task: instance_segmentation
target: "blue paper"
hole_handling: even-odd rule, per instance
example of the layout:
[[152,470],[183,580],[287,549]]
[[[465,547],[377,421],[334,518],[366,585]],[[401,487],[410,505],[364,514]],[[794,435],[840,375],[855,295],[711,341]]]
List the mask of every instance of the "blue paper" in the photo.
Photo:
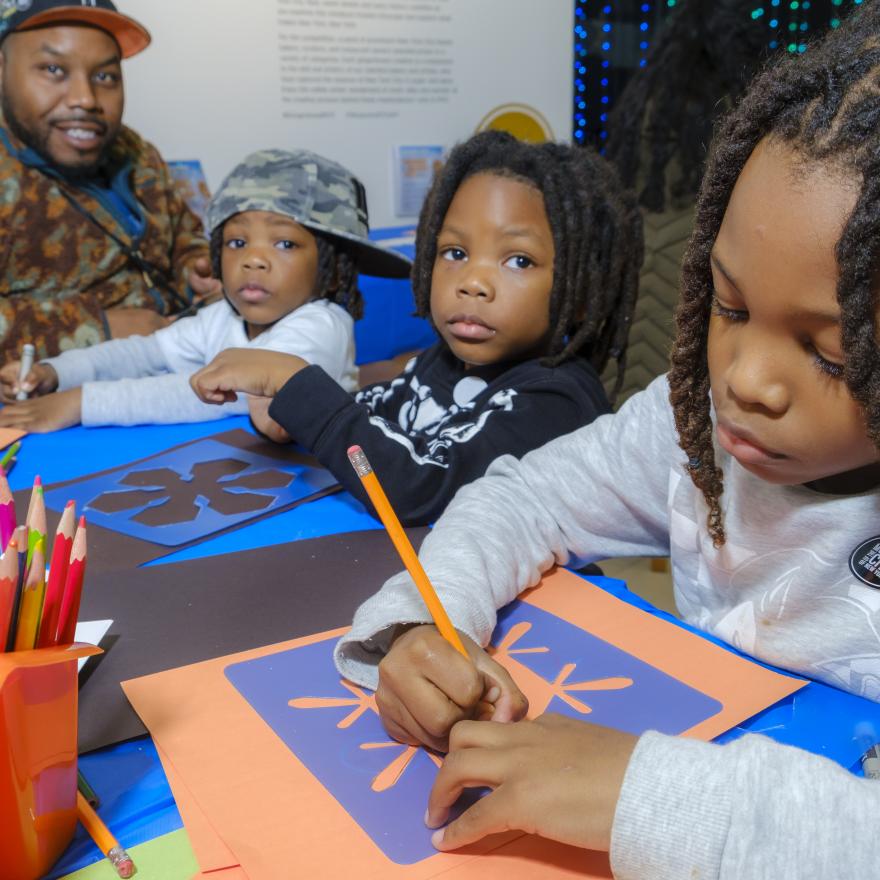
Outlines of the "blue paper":
[[[90,523],[146,541],[166,546],[179,546],[286,507],[335,483],[333,476],[327,471],[266,457],[207,438],[129,466],[45,493],[47,508],[61,512],[69,500],[75,500],[78,510],[86,515]],[[173,493],[184,493],[199,468],[215,466],[224,461],[236,462],[239,469],[236,473],[220,477],[212,487],[210,497],[197,493],[189,500],[192,513],[180,521],[158,524],[150,521],[151,516],[162,516],[161,508]],[[243,495],[248,497],[250,509],[233,513],[223,509]],[[259,488],[242,484],[259,476],[273,485]],[[108,513],[107,505],[114,505],[118,510]]]
[[[345,809],[389,859],[398,864],[412,864],[436,854],[423,820],[424,809],[440,760],[426,750],[390,741],[380,722],[371,693],[341,680],[331,660],[335,639],[331,639],[232,665],[224,670],[228,679],[296,756]],[[677,734],[720,712],[721,703],[620,649],[533,605],[516,600],[501,613],[492,643],[497,644],[517,625],[531,627],[516,643],[518,661],[549,682],[571,682],[562,690],[566,698],[552,697],[548,710],[639,734],[649,728]],[[531,647],[549,647],[544,653],[519,653]],[[605,689],[605,679],[616,679],[613,689]]]

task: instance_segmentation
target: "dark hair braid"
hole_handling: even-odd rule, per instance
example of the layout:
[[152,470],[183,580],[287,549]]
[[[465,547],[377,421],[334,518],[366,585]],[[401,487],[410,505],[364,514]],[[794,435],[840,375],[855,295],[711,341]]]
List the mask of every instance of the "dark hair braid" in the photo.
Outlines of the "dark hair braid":
[[600,374],[610,358],[617,362],[617,377],[612,399],[623,380],[627,339],[638,290],[638,275],[643,257],[642,222],[633,196],[622,188],[612,167],[593,151],[554,143],[528,144],[500,131],[481,132],[454,148],[433,182],[419,217],[412,282],[418,314],[430,316],[430,294],[438,236],[455,193],[466,179],[481,172],[515,179],[534,187],[542,194],[555,248],[553,283],[550,301],[551,336],[545,362],[553,366],[581,352]]
[[[316,241],[318,257],[314,294],[317,299],[325,298],[342,306],[357,320],[363,315],[363,299],[358,287],[358,271],[354,255],[342,240],[334,238],[319,231],[309,229]],[[210,241],[210,250],[212,270],[215,277],[222,280],[223,224],[213,231]]]
[[802,56],[782,58],[757,78],[738,107],[726,118],[715,140],[698,201],[694,231],[683,261],[681,299],[676,315],[677,332],[669,377],[670,393],[680,445],[688,457],[687,470],[709,506],[708,527],[716,547],[725,541],[720,501],[724,476],[715,462],[706,346],[713,291],[709,258],[736,181],[757,144],[767,136],[787,146],[806,162],[826,164],[831,170],[853,177],[862,189],[835,249],[839,272],[837,287],[847,386],[856,401],[865,409],[870,439],[880,448],[880,364],[876,320],[878,268],[880,264],[880,2],[874,0]]
[[[691,199],[698,190],[715,119],[739,98],[751,78],[768,57],[766,21],[750,17],[754,0],[683,0],[662,25],[646,59],[645,67],[634,73],[616,102],[608,124],[609,136],[606,155],[618,169],[625,187],[644,186],[638,200],[650,211],[664,211],[668,189],[674,199]],[[675,177],[667,187],[667,174],[674,159]]]

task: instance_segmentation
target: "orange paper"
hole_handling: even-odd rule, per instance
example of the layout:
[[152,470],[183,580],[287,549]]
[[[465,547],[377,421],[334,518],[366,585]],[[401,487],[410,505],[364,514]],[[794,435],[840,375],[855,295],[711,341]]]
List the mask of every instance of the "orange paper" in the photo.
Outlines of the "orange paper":
[[5,449],[16,441],[27,435],[27,432],[22,430],[9,428],[0,428],[0,449]]
[[[443,875],[444,880],[546,878],[610,878],[607,855],[585,851],[517,833],[487,839],[456,853],[435,855],[407,867],[391,862],[223,676],[228,665],[338,637],[342,629],[126,682],[123,687],[178,778],[175,787],[201,814],[190,832],[196,854],[208,853],[210,864],[199,863],[203,871],[219,870],[218,879],[237,864],[251,880],[271,880],[299,876],[335,878],[355,876],[360,880],[395,878],[422,880]],[[687,732],[709,740],[803,686],[804,682],[769,671],[678,627],[631,606],[569,572],[559,569],[521,599],[567,620],[720,701],[723,709]],[[537,677],[515,660],[510,635],[495,653],[530,699],[533,714],[540,714],[560,688]]]

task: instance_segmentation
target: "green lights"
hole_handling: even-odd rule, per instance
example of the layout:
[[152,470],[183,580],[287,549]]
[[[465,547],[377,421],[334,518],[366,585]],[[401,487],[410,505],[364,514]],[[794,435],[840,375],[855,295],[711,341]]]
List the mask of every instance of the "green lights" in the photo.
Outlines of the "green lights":
[[751,12],[751,16],[752,20],[756,20],[764,15],[764,8],[756,8]]

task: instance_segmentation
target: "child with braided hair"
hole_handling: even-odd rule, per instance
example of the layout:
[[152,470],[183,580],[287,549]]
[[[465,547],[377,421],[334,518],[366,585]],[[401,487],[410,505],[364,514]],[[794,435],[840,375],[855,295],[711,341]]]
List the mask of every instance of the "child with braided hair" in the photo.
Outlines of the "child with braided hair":
[[324,371],[302,359],[269,352],[227,350],[193,377],[193,387],[205,402],[225,403],[241,391],[254,396],[250,411],[255,425],[274,439],[295,441],[312,452],[352,494],[368,504],[365,492],[345,453],[350,445],[361,444],[402,521],[413,525],[436,520],[460,486],[481,476],[494,458],[507,452],[518,456],[611,410],[599,373],[613,359],[620,379],[642,257],[641,220],[633,198],[620,185],[611,167],[595,152],[554,143],[526,144],[502,132],[485,132],[456,147],[437,176],[420,215],[412,279],[418,314],[431,317],[440,341],[412,360],[399,378],[365,388],[354,398],[331,382]]
[[[431,792],[426,819],[439,850],[454,850],[495,832],[518,828],[584,848],[609,851],[614,877],[630,880],[801,878],[816,880],[877,876],[877,842],[864,820],[880,811],[880,783],[856,777],[829,760],[752,735],[723,746],[648,732],[639,737],[552,714],[525,721],[526,701],[508,674],[484,652],[500,609],[554,565],[624,555],[671,555],[676,601],[683,618],[759,659],[874,700],[880,699],[880,533],[880,302],[880,3],[873,2],[804,55],[782,59],[760,75],[718,131],[698,202],[695,230],[686,256],[671,371],[610,414],[521,458],[498,458],[482,479],[462,489],[422,545],[421,560],[474,662],[468,663],[435,631],[408,574],[397,575],[361,607],[336,651],[337,666],[346,679],[373,688],[385,726],[394,738],[450,751]],[[451,807],[465,787],[493,789],[445,827]]]

